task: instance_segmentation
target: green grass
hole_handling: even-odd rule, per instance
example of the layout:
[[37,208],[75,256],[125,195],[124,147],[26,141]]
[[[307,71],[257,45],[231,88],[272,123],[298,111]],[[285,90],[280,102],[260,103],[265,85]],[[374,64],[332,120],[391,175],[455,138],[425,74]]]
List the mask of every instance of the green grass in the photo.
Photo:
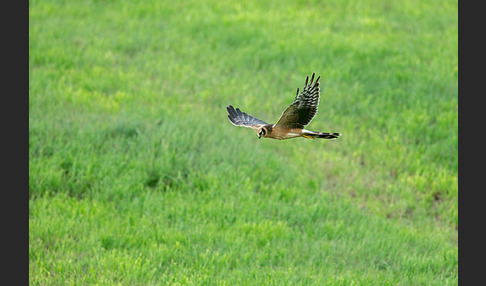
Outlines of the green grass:
[[[29,273],[31,285],[425,285],[456,285],[458,281],[457,229],[458,225],[458,30],[457,1],[388,1],[359,1],[171,1],[29,1]],[[232,126],[227,119],[225,107],[230,104],[267,122],[274,122],[312,72],[322,76],[320,112],[307,128],[318,131],[343,133],[339,140],[258,140],[254,130]]]

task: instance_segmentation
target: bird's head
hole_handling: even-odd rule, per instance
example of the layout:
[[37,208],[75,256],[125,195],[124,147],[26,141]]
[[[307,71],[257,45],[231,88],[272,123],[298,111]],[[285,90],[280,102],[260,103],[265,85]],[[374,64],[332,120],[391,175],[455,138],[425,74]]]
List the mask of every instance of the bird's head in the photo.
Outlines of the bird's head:
[[257,135],[259,139],[263,136],[264,137],[266,137],[267,132],[267,128],[266,130],[265,126],[262,126],[258,129],[257,134]]

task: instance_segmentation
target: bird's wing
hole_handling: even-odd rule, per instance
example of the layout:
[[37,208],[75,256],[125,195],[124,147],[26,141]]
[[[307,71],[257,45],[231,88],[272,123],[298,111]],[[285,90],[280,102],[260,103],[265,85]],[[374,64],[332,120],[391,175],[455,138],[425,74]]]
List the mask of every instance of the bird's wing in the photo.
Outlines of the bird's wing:
[[320,76],[314,81],[315,73],[313,73],[309,84],[309,77],[307,76],[305,85],[299,96],[299,89],[297,89],[297,93],[293,102],[282,114],[274,126],[276,128],[304,128],[305,125],[309,124],[316,114],[317,114],[320,94],[319,82]]
[[233,125],[238,126],[248,127],[253,129],[257,129],[261,126],[267,124],[267,123],[261,120],[251,116],[242,111],[238,108],[234,109],[235,108],[231,105],[227,106],[228,117],[230,121]]

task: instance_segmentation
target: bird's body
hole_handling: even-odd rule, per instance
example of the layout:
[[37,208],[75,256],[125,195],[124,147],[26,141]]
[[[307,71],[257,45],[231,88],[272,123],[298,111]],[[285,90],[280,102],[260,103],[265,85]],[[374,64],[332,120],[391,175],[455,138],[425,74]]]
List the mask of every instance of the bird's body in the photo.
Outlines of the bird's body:
[[273,128],[275,124],[267,124],[262,126],[261,125],[261,130],[265,130],[263,135],[261,136],[265,137],[282,140],[284,139],[288,139],[298,137],[300,137],[302,133],[303,129],[299,129],[295,128],[287,129],[285,130],[277,128]]
[[281,140],[299,137],[311,139],[319,138],[328,139],[334,139],[342,135],[339,133],[326,133],[311,131],[304,128],[314,117],[317,113],[317,107],[319,103],[320,90],[319,87],[319,76],[313,85],[315,73],[313,74],[309,85],[307,76],[305,85],[299,96],[299,89],[297,89],[297,93],[292,104],[285,110],[275,124],[269,124],[261,120],[249,115],[230,105],[227,107],[228,117],[231,123],[236,126],[248,127],[253,129],[257,129],[257,134],[260,139],[262,137]]

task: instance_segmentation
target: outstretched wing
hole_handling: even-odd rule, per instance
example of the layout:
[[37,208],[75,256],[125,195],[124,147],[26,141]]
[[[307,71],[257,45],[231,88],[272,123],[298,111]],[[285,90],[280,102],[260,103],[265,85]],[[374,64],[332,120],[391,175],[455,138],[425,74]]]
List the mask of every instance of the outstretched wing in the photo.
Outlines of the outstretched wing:
[[230,121],[233,125],[238,126],[248,127],[253,129],[257,129],[261,126],[267,124],[267,123],[261,120],[251,116],[242,111],[238,108],[234,109],[235,108],[231,105],[227,106],[228,117]]
[[307,76],[305,85],[299,96],[299,89],[297,89],[297,94],[292,104],[283,112],[281,116],[275,124],[274,128],[299,128],[303,129],[305,125],[309,124],[316,114],[317,114],[320,94],[319,82],[320,76],[314,81],[315,73],[313,73],[309,84],[309,77]]

